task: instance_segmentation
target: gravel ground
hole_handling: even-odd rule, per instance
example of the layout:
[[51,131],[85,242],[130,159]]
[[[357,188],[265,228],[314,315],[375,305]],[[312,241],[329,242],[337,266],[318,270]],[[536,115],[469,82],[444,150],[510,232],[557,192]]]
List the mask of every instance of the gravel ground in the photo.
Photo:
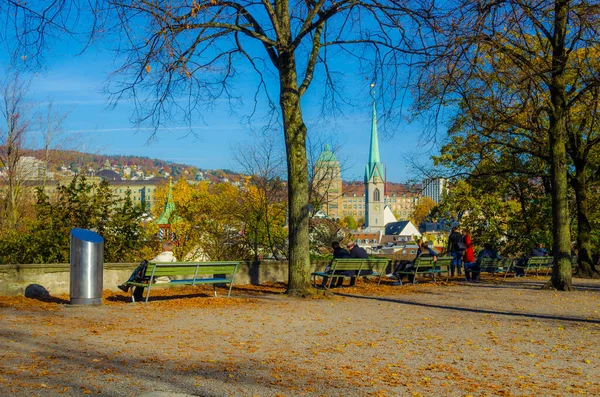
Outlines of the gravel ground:
[[78,396],[88,394],[108,396],[436,396],[541,396],[600,395],[600,281],[576,281],[579,290],[569,293],[539,290],[543,278],[532,278],[503,281],[484,280],[480,283],[425,283],[415,286],[392,287],[388,282],[381,286],[359,281],[357,287],[339,289],[331,299],[293,299],[281,294],[282,286],[237,287],[231,299],[210,297],[211,290],[180,288],[160,292],[150,304],[131,304],[123,294],[106,291],[102,307],[64,305],[66,297],[57,297],[50,303],[18,298],[0,298],[0,396]]

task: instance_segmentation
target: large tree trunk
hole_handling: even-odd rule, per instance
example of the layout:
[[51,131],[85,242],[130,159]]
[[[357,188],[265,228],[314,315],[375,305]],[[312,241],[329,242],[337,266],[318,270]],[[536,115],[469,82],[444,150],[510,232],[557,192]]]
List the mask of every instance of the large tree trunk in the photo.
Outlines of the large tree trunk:
[[572,185],[574,189],[575,195],[577,214],[577,234],[578,264],[577,275],[581,277],[592,278],[596,278],[600,277],[600,273],[595,270],[592,259],[592,248],[591,235],[592,229],[588,218],[589,210],[588,188],[585,170],[585,166],[579,162],[575,160],[576,175],[572,181]]
[[289,259],[288,294],[303,295],[310,287],[309,226],[309,189],[308,166],[306,147],[306,136],[307,130],[302,118],[295,63],[293,52],[280,52],[279,60],[280,88],[280,104],[282,112],[287,159],[288,177],[288,216],[289,238]]
[[554,260],[552,274],[550,282],[552,287],[558,290],[568,291],[572,289],[572,279],[570,253],[570,237],[568,199],[567,161],[565,137],[566,133],[567,106],[566,97],[565,73],[567,62],[566,43],[566,36],[567,16],[569,4],[568,0],[557,0],[555,4],[554,27],[554,35],[552,39],[553,54],[552,59],[552,73],[550,85],[551,110],[550,115],[549,137],[551,164],[553,223],[553,250]]

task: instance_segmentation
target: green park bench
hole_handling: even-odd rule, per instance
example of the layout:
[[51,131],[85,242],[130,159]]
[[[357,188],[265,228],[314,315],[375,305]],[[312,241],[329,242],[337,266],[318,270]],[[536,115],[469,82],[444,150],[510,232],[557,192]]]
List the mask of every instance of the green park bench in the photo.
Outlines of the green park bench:
[[540,272],[545,270],[547,275],[551,272],[554,260],[553,257],[532,257],[527,258],[524,264],[515,264],[511,267],[516,271],[518,269],[523,269],[524,277],[530,272],[535,271],[537,277]]
[[[328,271],[313,272],[311,275],[313,279],[313,285],[316,287],[321,284],[317,284],[317,277],[328,278],[326,288],[330,288],[334,278],[342,277],[347,278],[363,276],[364,277],[376,277],[379,285],[381,281],[381,278],[390,262],[390,259],[384,258],[371,258],[367,259],[353,258],[334,258],[331,263]],[[351,272],[349,271],[355,272],[355,276],[350,276],[343,274],[338,274],[341,272]]]
[[[135,281],[125,283],[131,288],[132,294],[132,300],[135,301],[133,294],[133,287],[143,287],[147,288],[145,302],[148,302],[151,289],[160,286],[171,286],[213,284],[215,298],[217,294],[216,290],[217,284],[229,284],[229,288],[227,297],[230,297],[232,287],[240,262],[234,261],[228,261],[224,262],[171,262],[149,263],[146,268],[144,277],[148,281],[140,282]],[[171,278],[170,281],[163,283],[155,283],[156,278],[164,276]]]
[[436,275],[440,276],[444,273],[446,273],[446,280],[448,282],[452,257],[438,257],[436,262],[434,262],[433,257],[419,257],[413,261],[413,268],[408,269],[395,272],[397,273],[400,285],[402,285],[402,276],[413,276],[412,284],[417,284],[417,276],[422,275],[431,276],[434,282]]
[[504,273],[505,277],[509,272],[514,271],[512,268],[513,262],[513,258],[482,258],[480,262],[478,272],[481,273],[485,272],[490,274],[494,276],[499,273]]

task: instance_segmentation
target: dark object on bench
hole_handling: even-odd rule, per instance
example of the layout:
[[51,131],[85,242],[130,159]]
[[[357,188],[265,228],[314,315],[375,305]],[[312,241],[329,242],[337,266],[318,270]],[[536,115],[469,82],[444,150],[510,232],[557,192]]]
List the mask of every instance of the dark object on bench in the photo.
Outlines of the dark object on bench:
[[381,278],[391,259],[383,258],[370,259],[350,258],[336,258],[332,260],[329,271],[315,272],[311,273],[313,280],[313,285],[317,287],[316,279],[317,277],[328,278],[328,282],[325,284],[325,288],[330,288],[334,278],[342,277],[347,278],[358,277],[362,276],[367,277],[378,277],[378,285],[380,284]]
[[438,257],[436,262],[433,257],[420,257],[415,259],[412,267],[397,272],[400,285],[402,285],[402,277],[405,275],[412,279],[412,284],[417,284],[417,275],[428,275],[432,277],[434,282],[436,275],[440,276],[444,273],[446,273],[446,280],[448,282],[452,257]]
[[[157,286],[190,285],[213,284],[215,297],[217,296],[216,289],[217,284],[222,284],[229,283],[228,298],[231,294],[231,290],[238,268],[240,262],[229,262],[177,262],[149,263],[145,269],[144,280],[140,281],[133,281],[125,283],[133,292],[134,287],[147,288],[145,302],[148,302],[151,289]],[[156,283],[156,278],[165,276],[170,277],[183,277],[180,279],[173,279],[164,283]],[[136,298],[142,298],[134,292],[131,299],[135,302]]]
[[538,273],[545,270],[547,275],[551,272],[553,264],[554,258],[546,256],[547,257],[535,257],[533,256],[528,258],[523,264],[516,263],[513,267],[514,271],[518,274],[523,274],[525,277],[530,271],[535,271],[537,277]]

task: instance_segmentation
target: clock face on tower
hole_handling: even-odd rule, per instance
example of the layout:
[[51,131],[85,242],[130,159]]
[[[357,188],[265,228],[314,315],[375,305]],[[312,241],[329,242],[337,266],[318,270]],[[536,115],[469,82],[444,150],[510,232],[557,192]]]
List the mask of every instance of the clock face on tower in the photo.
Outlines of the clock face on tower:
[[380,206],[379,205],[375,205],[374,208],[375,211],[379,211],[380,210]]

